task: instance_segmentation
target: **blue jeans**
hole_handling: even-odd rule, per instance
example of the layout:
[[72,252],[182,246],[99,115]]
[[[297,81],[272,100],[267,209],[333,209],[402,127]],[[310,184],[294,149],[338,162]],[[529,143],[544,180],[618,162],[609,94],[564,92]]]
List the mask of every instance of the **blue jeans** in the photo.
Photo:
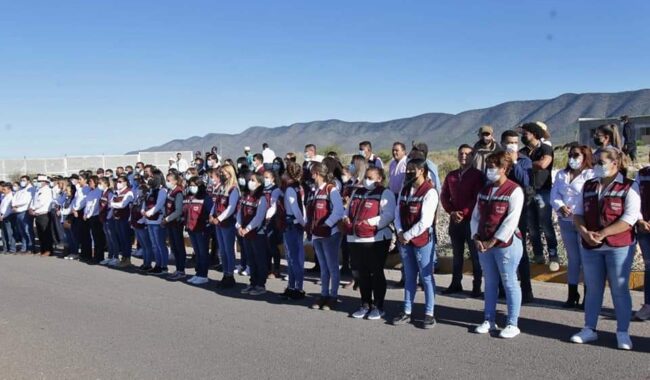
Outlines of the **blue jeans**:
[[235,263],[235,251],[234,247],[236,235],[235,225],[227,227],[217,225],[215,230],[220,251],[224,275],[228,275],[230,276],[234,275]]
[[115,219],[114,222],[116,234],[118,249],[121,253],[123,258],[131,258],[132,242],[132,232],[129,223],[128,219]]
[[629,286],[629,280],[635,245],[625,247],[615,248],[608,247],[598,250],[591,250],[581,247],[581,251],[585,284],[588,290],[585,296],[585,328],[596,329],[599,315],[602,307],[606,278],[609,284],[614,306],[617,323],[617,332],[628,332],[632,309],[632,304]]
[[404,313],[411,314],[417,287],[417,279],[419,275],[424,287],[425,297],[425,314],[429,315],[433,315],[435,298],[434,289],[433,267],[434,263],[432,254],[433,250],[432,245],[434,245],[432,240],[424,246],[419,248],[409,244],[405,245],[399,244],[399,249],[404,271],[404,279],[405,283],[404,290]]
[[312,244],[320,264],[321,296],[326,297],[331,297],[336,298],[338,295],[338,290],[340,278],[339,263],[339,249],[342,235],[338,232],[326,238],[318,238],[312,239]]
[[150,266],[153,260],[154,255],[150,236],[147,228],[134,228],[136,239],[140,245],[140,246],[143,251],[143,264],[146,266]]
[[267,262],[268,258],[266,238],[265,235],[256,234],[252,239],[246,238],[242,238],[248,257],[248,264],[250,267],[250,286],[258,286],[265,287],[268,271]]
[[18,226],[19,236],[22,245],[20,250],[23,252],[30,251],[34,251],[34,238],[33,221],[33,217],[26,212],[21,212],[16,214],[16,222]]
[[501,248],[492,248],[482,253],[479,253],[479,260],[483,271],[485,287],[484,300],[484,311],[485,319],[491,322],[495,322],[499,280],[503,283],[506,295],[506,300],[508,313],[507,320],[507,325],[517,326],[520,312],[522,296],[521,288],[517,276],[517,270],[523,254],[522,242],[519,238],[513,237],[512,243],[509,247]]
[[575,227],[574,223],[571,221],[560,220],[559,223],[561,236],[567,253],[568,263],[568,285],[576,285],[579,283],[581,268],[581,257],[580,252],[581,240],[578,232]]
[[16,242],[13,234],[16,221],[16,217],[15,214],[11,214],[4,218],[2,222],[2,235],[4,250],[11,253],[16,253]]
[[76,237],[71,226],[70,228],[64,228],[64,231],[65,243],[67,247],[67,253],[68,255],[73,254],[77,254],[78,252],[78,243],[76,239]]
[[190,231],[188,232],[196,259],[196,276],[208,278],[209,255],[208,248],[208,241],[206,233],[203,231]]
[[637,237],[642,253],[645,266],[644,279],[644,304],[650,305],[650,234],[644,233],[639,233]]
[[169,236],[170,246],[175,259],[176,270],[183,273],[185,272],[186,260],[186,252],[184,239],[183,234],[183,224],[168,224],[167,228]]
[[549,257],[553,258],[557,258],[557,241],[552,222],[552,208],[550,202],[550,190],[538,190],[534,198],[528,207],[528,211],[527,215],[528,221],[528,235],[532,245],[535,257],[543,257],[544,253],[541,235],[543,233],[546,239]]
[[116,233],[115,223],[114,219],[106,219],[103,225],[103,230],[106,237],[108,248],[108,259],[118,258],[118,252],[119,254],[118,247],[119,247],[117,238]]
[[152,247],[152,250],[155,258],[156,266],[163,268],[167,268],[168,264],[169,255],[168,250],[166,243],[166,228],[165,228],[159,224],[148,224],[147,228]]
[[303,240],[303,236],[304,232],[303,227],[297,224],[289,224],[284,232],[285,255],[287,260],[288,282],[288,289],[303,290],[304,272],[304,268],[305,254]]

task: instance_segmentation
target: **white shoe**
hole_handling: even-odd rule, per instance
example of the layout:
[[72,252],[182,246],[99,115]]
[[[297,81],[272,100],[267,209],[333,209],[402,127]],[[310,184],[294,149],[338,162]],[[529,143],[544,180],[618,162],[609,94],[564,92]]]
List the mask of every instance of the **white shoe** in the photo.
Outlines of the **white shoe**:
[[551,261],[549,265],[549,270],[552,272],[556,272],[560,270],[560,266],[558,262],[552,261]]
[[193,281],[194,286],[195,285],[201,285],[205,284],[209,282],[208,278],[204,277],[199,277],[195,276],[196,278],[197,279]]
[[244,276],[250,276],[250,268],[247,266],[242,272],[241,270],[241,275]]
[[367,318],[369,320],[378,320],[384,317],[385,313],[386,312],[382,311],[375,307],[368,313]]
[[597,334],[593,329],[585,327],[579,332],[572,336],[570,339],[571,342],[579,344],[583,344],[595,341],[599,338]]
[[194,283],[197,279],[198,277],[196,276],[192,276],[191,278],[187,280],[187,283],[194,284]]
[[625,332],[617,332],[616,334],[618,346],[619,349],[624,350],[631,350],[632,348],[632,342],[630,338],[629,333]]
[[511,339],[515,337],[520,334],[520,330],[517,326],[509,325],[500,332],[499,337],[502,338],[507,339]]
[[365,317],[369,312],[370,311],[368,307],[364,306],[361,306],[359,310],[358,310],[352,314],[352,317],[356,319],[361,319]]
[[103,260],[98,264],[103,265],[107,265],[111,260],[112,259],[108,258]]
[[111,259],[110,260],[108,263],[108,266],[113,267],[117,266],[119,263],[119,259],[115,258]]
[[499,330],[498,326],[494,323],[486,320],[481,325],[477,326],[474,330],[475,333],[480,334],[486,334],[490,332],[491,331],[497,331]]
[[248,285],[250,286],[248,286],[243,289],[242,289],[240,293],[243,294],[248,294],[255,289],[253,288],[255,287]]
[[249,295],[254,296],[262,295],[262,294],[266,293],[266,291],[265,287],[260,286],[256,286],[254,289],[249,292]]
[[650,319],[650,304],[645,304],[643,305],[642,305],[641,309],[635,313],[635,318],[640,320],[645,321]]

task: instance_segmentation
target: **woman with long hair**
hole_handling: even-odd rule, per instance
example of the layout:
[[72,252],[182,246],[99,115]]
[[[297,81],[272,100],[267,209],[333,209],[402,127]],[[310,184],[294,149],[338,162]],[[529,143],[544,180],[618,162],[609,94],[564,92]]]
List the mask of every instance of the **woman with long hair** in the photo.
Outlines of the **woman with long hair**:
[[148,179],[147,184],[148,190],[142,210],[142,215],[146,218],[145,221],[155,259],[155,266],[147,272],[153,275],[163,275],[168,273],[168,258],[169,252],[166,243],[167,230],[162,223],[165,211],[165,206],[167,199],[167,191],[164,185],[164,177],[162,172],[158,169],[153,169],[152,176]]
[[196,274],[187,281],[194,285],[202,285],[208,283],[209,252],[208,247],[208,236],[205,232],[209,225],[210,210],[212,209],[212,198],[207,194],[205,182],[197,176],[188,179],[187,194],[183,202],[183,212],[184,226],[188,233],[196,259]]
[[302,173],[302,167],[296,162],[288,161],[285,173],[282,178],[281,189],[283,192],[283,199],[282,206],[278,208],[278,228],[283,234],[287,264],[288,278],[288,284],[286,290],[281,294],[281,298],[285,300],[295,300],[305,298],[305,293],[303,289],[304,275],[304,264],[305,256],[303,240],[304,230],[306,224],[305,220],[304,199],[304,191],[301,185]]
[[240,196],[240,191],[237,182],[237,177],[233,166],[229,165],[224,165],[219,169],[220,183],[215,192],[215,203],[212,208],[209,219],[210,223],[216,226],[216,234],[221,255],[221,260],[223,267],[223,277],[220,283],[220,287],[225,288],[232,288],[236,283],[234,278],[235,262],[235,247],[234,249],[236,235],[235,222],[235,214]]
[[166,187],[168,191],[165,204],[165,215],[162,221],[168,232],[170,247],[175,259],[176,271],[168,279],[171,281],[176,281],[185,278],[186,252],[183,234],[183,228],[182,217],[183,211],[184,191],[182,185],[182,180],[178,172],[170,172],[167,176]]

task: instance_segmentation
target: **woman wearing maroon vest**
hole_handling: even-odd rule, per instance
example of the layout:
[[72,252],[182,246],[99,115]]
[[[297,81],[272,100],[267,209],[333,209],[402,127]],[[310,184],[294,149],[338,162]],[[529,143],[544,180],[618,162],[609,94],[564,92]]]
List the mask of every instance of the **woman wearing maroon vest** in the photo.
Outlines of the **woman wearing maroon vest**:
[[317,162],[312,164],[310,172],[315,185],[315,189],[312,202],[308,205],[307,215],[307,233],[312,236],[312,244],[321,265],[321,294],[312,305],[311,309],[329,310],[335,308],[338,301],[338,291],[340,275],[339,268],[339,253],[341,234],[337,226],[344,214],[344,210],[341,196],[334,183],[334,175],[322,164]]
[[134,189],[134,197],[130,209],[129,223],[131,228],[133,228],[137,241],[142,249],[143,264],[138,267],[138,270],[142,272],[149,272],[152,268],[151,263],[153,262],[154,256],[152,241],[146,226],[146,222],[147,218],[143,215],[141,211],[146,203],[149,191],[147,182],[141,177],[136,180],[134,180],[137,185]]
[[640,320],[646,320],[650,319],[650,167],[645,167],[639,171],[636,178],[636,182],[640,190],[642,218],[637,222],[638,232],[637,237],[642,253],[645,266],[644,283],[644,304],[640,310],[635,313],[635,317]]
[[220,182],[215,195],[215,202],[211,210],[210,223],[216,226],[216,234],[221,255],[221,259],[224,274],[219,286],[223,288],[230,288],[234,287],[236,283],[234,278],[235,262],[235,250],[234,248],[236,236],[235,221],[235,214],[240,197],[240,193],[234,168],[230,165],[224,165],[219,170]]
[[523,253],[521,235],[518,230],[518,226],[524,202],[524,191],[514,182],[508,179],[509,172],[513,165],[510,155],[503,151],[489,155],[486,159],[486,178],[488,183],[479,193],[470,224],[471,231],[476,247],[479,252],[479,259],[483,273],[485,286],[484,299],[484,322],[475,328],[475,333],[482,334],[498,330],[496,323],[496,307],[499,282],[501,278],[505,290],[508,314],[506,328],[501,331],[499,337],[509,339],[519,335],[518,320],[521,304],[521,288],[517,279],[517,269]]
[[250,174],[248,181],[248,193],[240,199],[239,208],[236,218],[236,226],[238,234],[242,237],[244,248],[248,256],[248,262],[250,269],[250,285],[243,289],[240,293],[255,296],[263,294],[267,291],[265,287],[268,272],[267,269],[268,262],[267,245],[266,237],[264,231],[264,222],[267,210],[267,202],[263,190],[263,171],[258,171]]
[[113,190],[108,178],[106,177],[102,177],[98,179],[98,187],[102,192],[99,203],[100,203],[99,221],[102,225],[107,244],[108,252],[108,258],[103,260],[98,264],[105,265],[116,266],[119,262],[119,247],[117,242],[116,231],[113,215],[113,211],[110,207],[110,204],[113,198]]
[[132,238],[129,224],[130,204],[132,203],[134,196],[127,177],[123,175],[116,180],[116,192],[110,204],[113,213],[115,228],[119,251],[121,251],[122,257],[117,266],[121,268],[127,267],[131,265],[130,256],[131,258]]
[[208,220],[212,204],[212,198],[207,194],[205,182],[197,176],[189,178],[187,188],[188,192],[183,202],[183,214],[184,224],[190,238],[196,259],[196,274],[187,282],[194,285],[202,285],[208,283],[208,269],[209,263],[208,240],[209,235],[206,231],[209,224]]
[[166,186],[168,190],[165,206],[165,215],[161,223],[167,228],[171,250],[175,259],[176,272],[168,278],[171,281],[176,281],[185,278],[186,252],[183,234],[183,225],[182,221],[183,205],[183,189],[181,185],[181,179],[177,172],[170,172],[167,176]]
[[267,243],[267,248],[269,253],[268,258],[268,270],[275,278],[281,278],[280,271],[280,263],[281,257],[279,247],[283,241],[282,233],[278,228],[276,223],[278,212],[278,207],[283,201],[283,197],[282,192],[277,185],[279,174],[274,170],[268,170],[264,172],[264,187],[263,191],[268,207],[266,214],[264,225]]
[[618,148],[608,147],[602,149],[594,170],[595,177],[584,184],[582,197],[577,202],[574,213],[574,221],[582,239],[582,258],[585,283],[588,290],[585,299],[585,324],[582,330],[570,338],[573,343],[585,343],[595,341],[597,337],[596,328],[602,305],[606,279],[609,284],[614,305],[617,323],[617,340],[619,349],[630,350],[633,346],[628,332],[632,308],[629,281],[635,246],[635,233],[633,227],[637,222],[641,211],[641,207],[638,187],[635,182],[625,177],[626,171],[623,154]]
[[366,318],[370,320],[376,320],[384,317],[384,300],[386,292],[386,279],[384,273],[384,267],[392,236],[389,226],[395,216],[395,201],[394,194],[382,185],[385,179],[383,170],[372,166],[366,172],[362,188],[357,188],[352,192],[344,221],[346,228],[348,245],[351,251],[352,268],[358,271],[359,285],[361,296],[361,308],[351,316],[355,318]]
[[439,199],[438,194],[428,176],[429,171],[425,160],[417,158],[408,162],[406,172],[404,184],[398,198],[394,221],[398,238],[400,255],[403,263],[405,284],[404,289],[404,306],[402,312],[392,320],[394,325],[399,325],[411,322],[411,312],[415,296],[418,273],[422,281],[425,294],[425,307],[424,328],[430,328],[435,325],[434,310],[434,287],[433,270],[434,260],[431,254],[434,243],[432,226]]
[[295,162],[288,160],[285,173],[283,174],[281,189],[283,190],[283,206],[278,209],[278,228],[283,233],[285,248],[285,255],[287,262],[288,281],[287,287],[280,297],[285,300],[297,300],[305,297],[305,293],[303,289],[304,273],[304,262],[305,256],[303,240],[304,238],[305,218],[304,203],[304,193],[301,181],[303,171],[300,165]]

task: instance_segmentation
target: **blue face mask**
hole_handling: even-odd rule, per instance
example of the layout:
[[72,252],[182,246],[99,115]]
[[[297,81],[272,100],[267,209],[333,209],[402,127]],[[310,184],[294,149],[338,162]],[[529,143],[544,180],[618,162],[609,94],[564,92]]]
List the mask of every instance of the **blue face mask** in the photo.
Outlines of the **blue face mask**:
[[351,173],[355,173],[356,171],[355,165],[354,164],[350,164],[348,167],[348,169],[350,172]]

